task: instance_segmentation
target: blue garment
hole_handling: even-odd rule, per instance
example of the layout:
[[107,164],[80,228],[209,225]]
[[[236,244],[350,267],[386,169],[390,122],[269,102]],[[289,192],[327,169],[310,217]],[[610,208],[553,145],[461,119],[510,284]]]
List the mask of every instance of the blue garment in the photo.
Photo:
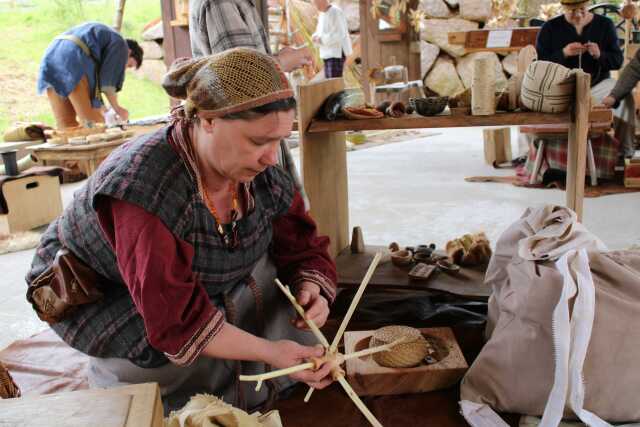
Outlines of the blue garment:
[[[96,65],[92,59],[84,53],[82,49],[71,40],[54,39],[48,47],[41,61],[37,84],[38,93],[42,94],[51,86],[60,97],[67,97],[85,75],[88,79],[92,106],[96,108],[102,107],[102,102],[94,97],[96,85]],[[104,24],[93,22],[88,22],[72,28],[64,34],[77,36],[85,43],[100,64],[100,70],[99,79],[102,92],[116,92],[121,91],[125,76],[125,71],[129,55],[127,42],[120,34]]]

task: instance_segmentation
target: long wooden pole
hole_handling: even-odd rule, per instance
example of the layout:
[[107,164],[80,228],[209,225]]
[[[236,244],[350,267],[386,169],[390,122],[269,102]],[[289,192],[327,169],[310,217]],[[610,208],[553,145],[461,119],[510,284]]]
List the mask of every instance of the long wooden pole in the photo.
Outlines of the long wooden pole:
[[291,292],[289,287],[284,285],[276,277],[275,282],[276,284],[289,300],[297,312],[305,322],[308,326],[311,331],[322,345],[325,349],[329,348],[329,344],[327,340],[315,323],[312,319],[308,319],[304,311],[303,307],[299,305],[297,301]]
[[126,1],[127,0],[118,0],[117,2],[115,18],[114,19],[114,26],[113,24],[114,29],[118,32],[120,32],[122,27],[124,9]]
[[589,112],[591,108],[590,87],[590,75],[578,70],[576,77],[576,97],[574,117],[569,129],[567,163],[566,206],[575,211],[579,221],[582,221],[586,162],[586,155],[589,124]]

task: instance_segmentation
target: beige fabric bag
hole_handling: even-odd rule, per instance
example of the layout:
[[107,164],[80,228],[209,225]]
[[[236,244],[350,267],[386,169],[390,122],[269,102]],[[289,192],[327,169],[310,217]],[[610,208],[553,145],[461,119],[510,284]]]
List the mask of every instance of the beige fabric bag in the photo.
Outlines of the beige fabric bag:
[[553,113],[566,112],[574,102],[575,84],[575,74],[571,69],[567,68],[560,64],[544,61],[534,61],[528,67],[524,75],[522,83],[520,96],[521,106],[529,110],[536,112]]
[[543,416],[540,426],[557,426],[562,417],[579,418],[588,425],[609,426],[602,419],[611,422],[640,421],[640,327],[640,251],[606,252],[603,244],[576,221],[575,214],[566,208],[549,206],[526,211],[522,218],[505,231],[498,242],[485,278],[494,291],[489,303],[488,341],[467,373],[461,387],[461,409],[472,426],[506,426],[487,405],[498,411]]

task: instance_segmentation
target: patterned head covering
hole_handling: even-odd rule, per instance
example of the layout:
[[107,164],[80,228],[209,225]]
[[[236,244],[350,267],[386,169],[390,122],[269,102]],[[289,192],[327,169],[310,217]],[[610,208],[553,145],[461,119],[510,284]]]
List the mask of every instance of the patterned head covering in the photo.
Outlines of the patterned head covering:
[[235,48],[213,55],[196,59],[178,59],[173,63],[162,84],[166,92],[172,97],[186,100],[184,111],[186,118],[190,119],[196,116],[203,118],[214,118],[236,113],[265,105],[275,101],[293,97],[293,90],[277,62],[270,56],[248,48]]

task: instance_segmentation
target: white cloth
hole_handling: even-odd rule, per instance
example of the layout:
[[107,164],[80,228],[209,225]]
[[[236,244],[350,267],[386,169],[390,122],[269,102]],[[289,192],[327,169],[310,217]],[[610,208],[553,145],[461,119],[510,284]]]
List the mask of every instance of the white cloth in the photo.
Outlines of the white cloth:
[[331,4],[326,12],[320,12],[316,29],[312,37],[320,37],[319,47],[319,51],[321,59],[336,58],[341,58],[343,54],[348,57],[353,51],[346,18],[342,10],[338,7]]

